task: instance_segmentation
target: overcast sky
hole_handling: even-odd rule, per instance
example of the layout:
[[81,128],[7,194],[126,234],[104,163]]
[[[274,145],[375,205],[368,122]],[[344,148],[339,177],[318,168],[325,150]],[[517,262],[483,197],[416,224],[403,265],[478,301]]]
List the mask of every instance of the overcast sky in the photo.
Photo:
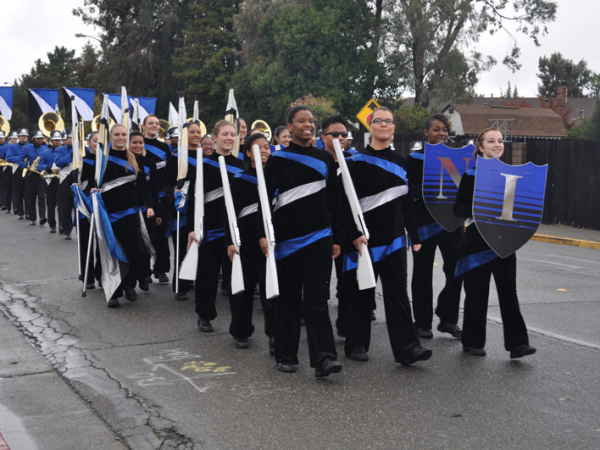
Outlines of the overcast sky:
[[[72,15],[72,9],[83,5],[83,0],[58,0],[47,2],[36,0],[2,1],[2,43],[4,49],[10,49],[10,54],[5,54],[0,70],[0,83],[12,84],[15,79],[30,71],[37,58],[47,61],[46,55],[57,46],[64,46],[70,49],[77,49],[77,55],[87,39],[75,38],[76,32],[97,36],[97,30],[83,24],[81,19]],[[600,0],[558,0],[557,20],[549,26],[549,34],[541,39],[541,47],[536,47],[530,39],[517,35],[522,52],[520,60],[522,69],[513,74],[500,63],[490,71],[480,75],[480,81],[476,90],[479,94],[498,96],[501,88],[505,91],[509,80],[512,86],[516,85],[521,96],[535,96],[537,92],[537,84],[538,60],[540,56],[548,56],[554,52],[561,52],[563,56],[576,62],[584,58],[592,70],[600,73],[600,48],[596,41]],[[509,49],[510,41],[506,33],[499,33],[494,36],[484,35],[477,47],[483,54],[492,54],[499,62],[503,59]]]

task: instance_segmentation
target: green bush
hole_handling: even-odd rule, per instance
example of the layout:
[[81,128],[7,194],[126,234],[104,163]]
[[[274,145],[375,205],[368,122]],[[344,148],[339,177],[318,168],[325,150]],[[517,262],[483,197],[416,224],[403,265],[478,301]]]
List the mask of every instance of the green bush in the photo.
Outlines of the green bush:
[[398,133],[422,133],[424,129],[426,119],[430,116],[428,109],[419,104],[415,104],[411,106],[404,105],[394,111],[394,117],[396,125],[395,132]]
[[291,107],[298,105],[305,105],[311,109],[317,122],[321,122],[326,118],[334,114],[335,114],[336,110],[333,105],[334,105],[334,101],[330,99],[323,97],[316,97],[311,94],[310,94],[298,99],[291,103]]

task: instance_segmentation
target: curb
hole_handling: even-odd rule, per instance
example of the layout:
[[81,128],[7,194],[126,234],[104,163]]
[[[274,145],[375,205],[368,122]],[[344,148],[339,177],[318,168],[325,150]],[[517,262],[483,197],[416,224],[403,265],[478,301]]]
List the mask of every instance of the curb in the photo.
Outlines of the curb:
[[531,239],[535,241],[546,242],[565,245],[583,247],[583,248],[600,249],[600,242],[596,241],[592,241],[566,238],[562,237],[552,236],[547,235],[535,234]]

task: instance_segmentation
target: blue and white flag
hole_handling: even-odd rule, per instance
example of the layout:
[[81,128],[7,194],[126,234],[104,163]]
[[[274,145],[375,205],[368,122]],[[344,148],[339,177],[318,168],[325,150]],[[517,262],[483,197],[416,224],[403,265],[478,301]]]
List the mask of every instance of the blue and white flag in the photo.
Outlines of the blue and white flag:
[[[129,102],[130,117],[132,117],[132,113],[134,109],[135,98],[137,98],[139,102],[139,109],[138,111],[140,123],[144,120],[147,115],[155,113],[157,98],[141,97],[128,96]],[[108,103],[110,112],[117,123],[122,123],[121,102],[121,94],[108,94]]]
[[71,96],[75,96],[75,104],[78,115],[85,121],[92,121],[94,117],[94,105],[95,89],[79,88],[63,87],[63,95],[66,112],[66,117],[71,117]]
[[146,116],[151,114],[155,114],[157,98],[141,97],[137,97],[139,104],[139,119],[142,124]]
[[8,120],[12,119],[13,95],[13,86],[2,86],[0,89],[0,114]]
[[129,271],[129,264],[122,248],[114,235],[109,216],[99,192],[91,193],[97,240],[97,244],[100,255],[102,270],[101,282],[107,302],[109,301]]
[[42,114],[47,113],[54,112],[58,109],[59,97],[59,89],[28,89],[28,96],[29,103],[28,108],[28,118],[29,122],[36,123]]
[[72,185],[71,189],[74,195],[74,204],[76,209],[82,214],[90,220],[93,207],[90,198],[85,195],[82,190],[80,186],[76,185]]

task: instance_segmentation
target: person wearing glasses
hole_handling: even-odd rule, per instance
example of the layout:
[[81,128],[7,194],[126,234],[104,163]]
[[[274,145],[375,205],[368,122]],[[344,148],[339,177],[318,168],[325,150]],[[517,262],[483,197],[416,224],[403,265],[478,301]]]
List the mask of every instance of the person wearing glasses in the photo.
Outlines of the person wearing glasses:
[[426,360],[432,356],[432,350],[421,346],[412,321],[412,313],[407,291],[407,250],[405,230],[409,233],[413,250],[418,252],[421,246],[416,223],[413,195],[409,188],[406,159],[390,149],[390,141],[395,129],[393,112],[385,107],[380,107],[373,112],[370,121],[372,140],[363,153],[354,156],[348,160],[348,166],[370,235],[369,242],[352,220],[344,222],[347,238],[351,240],[356,251],[344,257],[344,276],[348,277],[351,284],[345,353],[347,357],[359,361],[367,361],[371,334],[371,310],[375,295],[375,288],[359,291],[356,279],[356,262],[363,243],[368,244],[372,259],[375,276],[381,279],[387,328],[395,361],[404,365]]
[[201,142],[201,146],[203,153],[203,157],[209,156],[213,154],[215,150],[216,143],[214,139],[211,134],[207,134],[202,138]]

